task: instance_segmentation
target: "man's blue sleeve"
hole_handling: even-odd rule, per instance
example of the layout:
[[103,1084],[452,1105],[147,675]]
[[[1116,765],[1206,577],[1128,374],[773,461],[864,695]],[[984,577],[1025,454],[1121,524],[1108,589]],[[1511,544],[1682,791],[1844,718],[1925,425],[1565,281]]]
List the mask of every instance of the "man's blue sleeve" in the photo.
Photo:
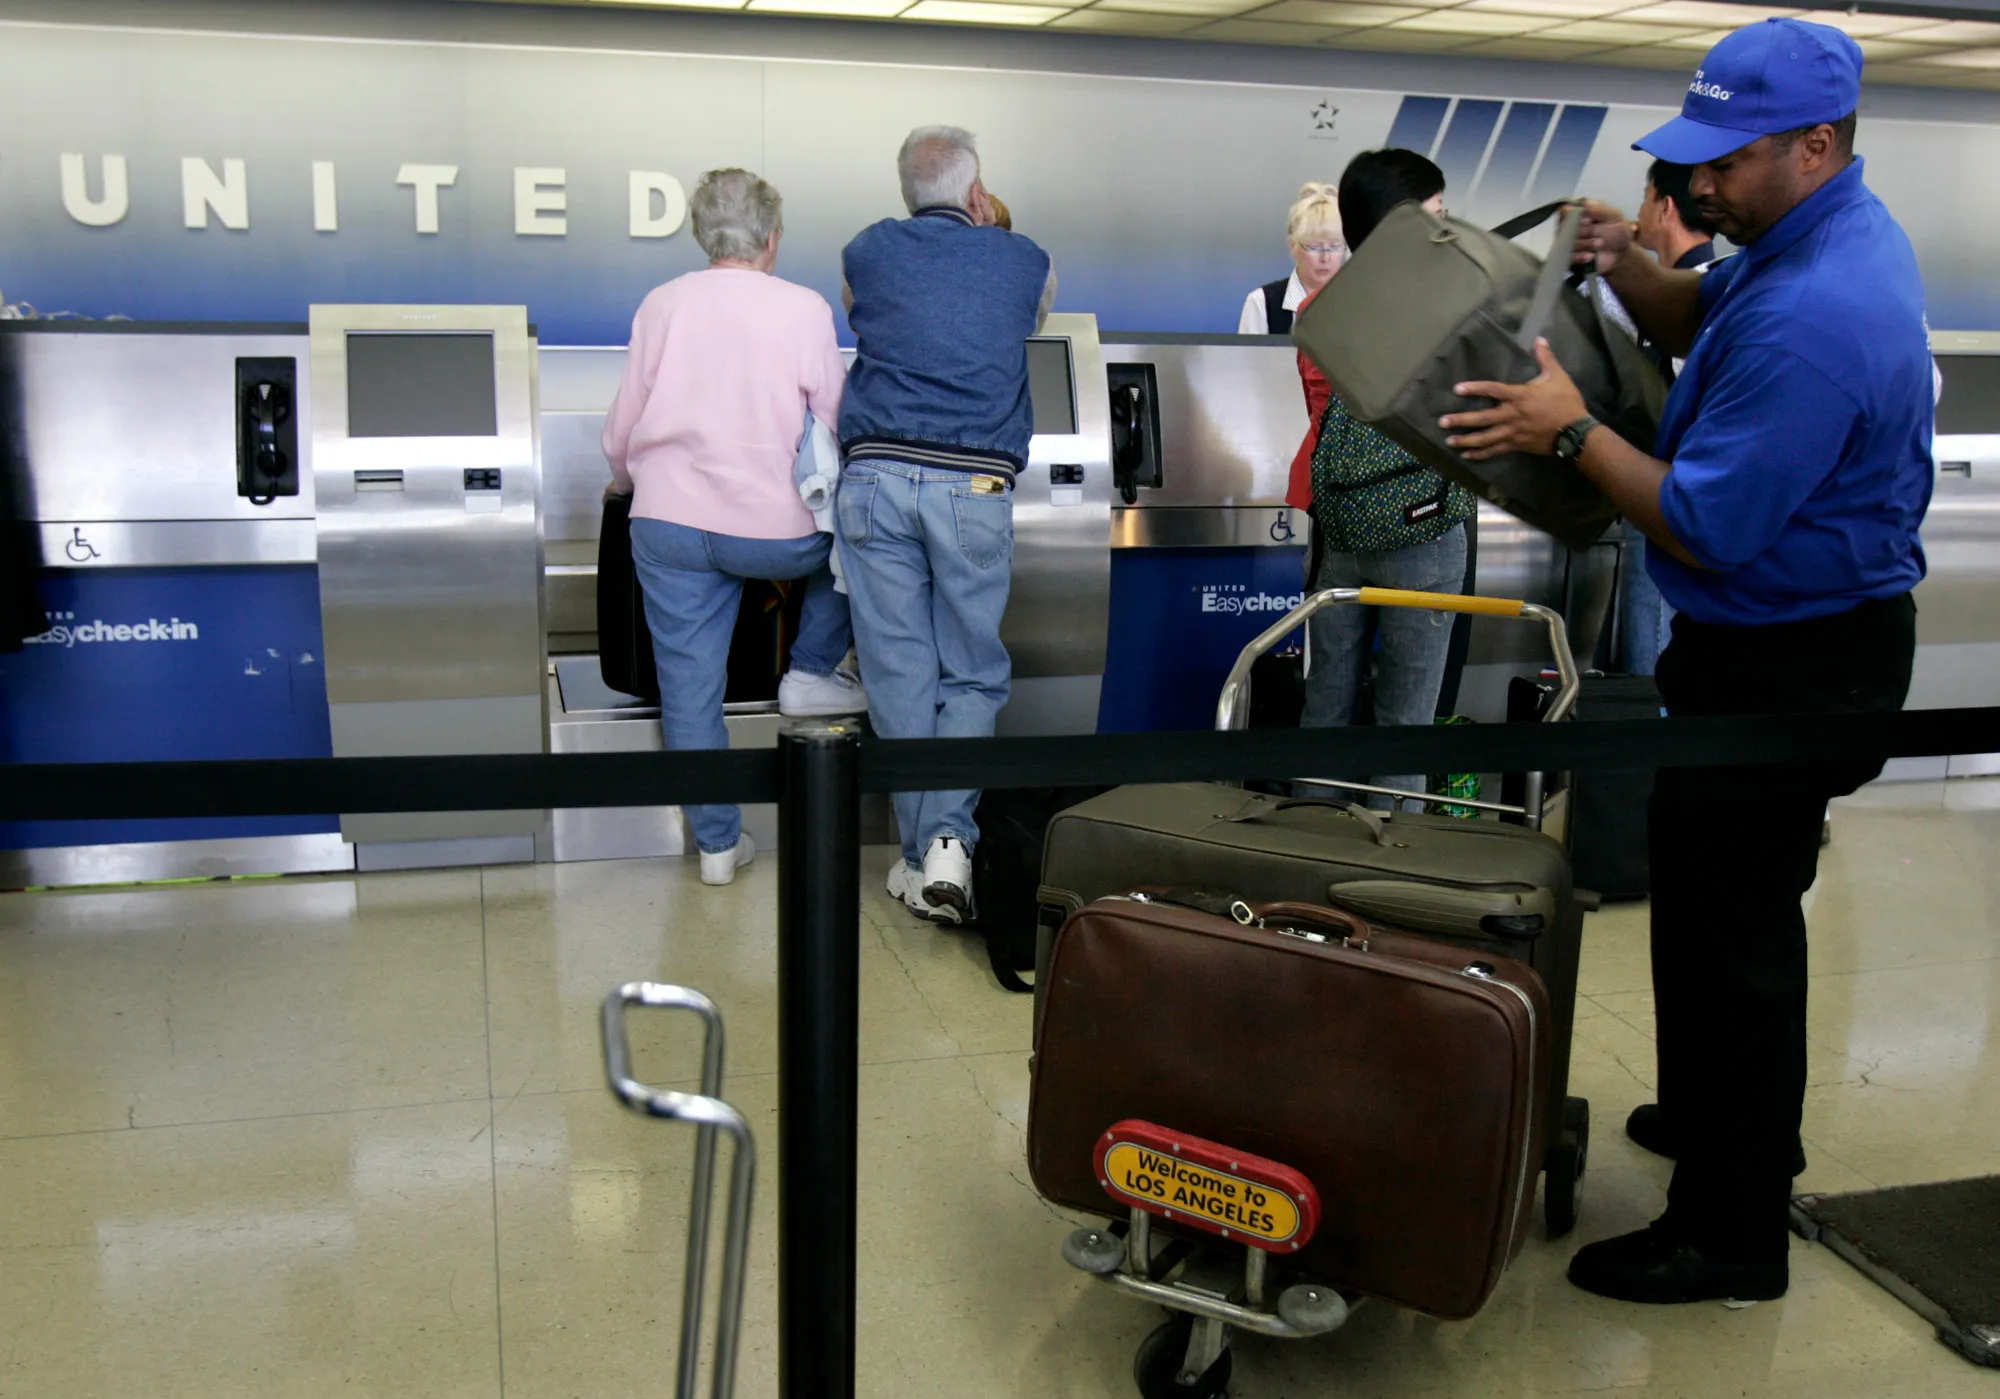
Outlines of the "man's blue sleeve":
[[1726,571],[1746,563],[1772,545],[1796,511],[1835,469],[1859,413],[1857,403],[1827,376],[1792,353],[1776,346],[1737,344],[1703,387],[1696,417],[1679,444],[1661,489],[1661,509],[1672,534],[1709,570]]

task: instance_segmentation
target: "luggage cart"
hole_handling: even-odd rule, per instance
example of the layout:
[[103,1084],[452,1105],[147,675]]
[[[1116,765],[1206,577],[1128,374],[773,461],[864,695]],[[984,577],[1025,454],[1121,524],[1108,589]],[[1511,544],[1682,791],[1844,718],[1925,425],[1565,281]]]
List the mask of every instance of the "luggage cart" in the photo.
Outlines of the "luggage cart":
[[[1125,1122],[1109,1127],[1098,1149],[1098,1176],[1107,1193],[1130,1207],[1127,1219],[1072,1231],[1061,1246],[1065,1261],[1127,1293],[1153,1302],[1177,1314],[1146,1337],[1134,1361],[1134,1378],[1142,1399],[1221,1399],[1227,1392],[1234,1330],[1293,1340],[1332,1332],[1365,1300],[1308,1278],[1288,1277],[1284,1257],[1309,1239],[1318,1213],[1317,1197],[1301,1201],[1297,1232],[1279,1241],[1225,1228],[1118,1187],[1106,1165],[1109,1152],[1135,1139],[1238,1182],[1305,1181],[1281,1165],[1145,1123]],[[1561,615],[1549,608],[1516,600],[1371,588],[1340,588],[1315,592],[1243,649],[1222,688],[1217,707],[1217,730],[1237,730],[1248,726],[1252,666],[1318,611],[1340,605],[1396,606],[1490,616],[1540,624],[1547,629],[1561,685],[1543,720],[1561,723],[1575,708],[1581,682]],[[1545,1221],[1549,1238],[1560,1237],[1574,1227],[1588,1154],[1588,1102],[1566,1096],[1568,1045],[1560,1047],[1544,1171]],[[1521,805],[1405,792],[1358,782],[1308,778],[1309,785],[1514,816],[1534,830],[1542,827],[1545,775],[1532,773]],[[1561,1026],[1565,1034],[1574,1023],[1574,955],[1551,994],[1566,997]],[[1575,917],[1596,907],[1595,895],[1573,890]],[[1164,1220],[1173,1234],[1160,1246],[1154,1219]],[[1211,1236],[1197,1244],[1190,1231]]]
[[[696,1147],[684,1277],[676,1399],[695,1399],[697,1393],[711,1203],[718,1131],[730,1134],[734,1142],[710,1399],[731,1399],[734,1389],[755,1167],[754,1138],[741,1113],[721,1099],[725,1037],[720,1012],[709,998],[697,990],[659,983],[633,982],[608,993],[602,1008],[602,1040],[608,1081],[616,1098],[635,1113],[696,1124]],[[628,1005],[684,1010],[695,1014],[705,1025],[701,1093],[693,1094],[657,1089],[633,1078],[625,1020]]]

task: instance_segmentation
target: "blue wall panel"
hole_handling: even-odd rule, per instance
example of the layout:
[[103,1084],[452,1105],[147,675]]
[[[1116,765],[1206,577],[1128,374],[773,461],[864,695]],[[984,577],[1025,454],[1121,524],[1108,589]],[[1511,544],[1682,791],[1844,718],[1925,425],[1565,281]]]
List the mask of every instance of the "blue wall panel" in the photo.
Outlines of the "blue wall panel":
[[[0,655],[0,762],[104,762],[311,757],[331,756],[316,570],[309,566],[48,571],[41,590],[54,627],[15,655]],[[151,840],[336,831],[336,817],[0,823],[0,849]]]

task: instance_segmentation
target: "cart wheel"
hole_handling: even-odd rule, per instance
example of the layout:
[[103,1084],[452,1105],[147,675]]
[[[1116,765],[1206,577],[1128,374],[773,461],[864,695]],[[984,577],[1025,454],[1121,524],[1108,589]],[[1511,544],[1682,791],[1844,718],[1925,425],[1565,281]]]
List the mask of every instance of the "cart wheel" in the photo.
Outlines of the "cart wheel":
[[1561,1141],[1550,1151],[1546,1164],[1545,1195],[1545,1216],[1546,1236],[1550,1239],[1562,1238],[1574,1228],[1579,1215],[1584,1175],[1587,1167],[1590,1124],[1589,1104],[1585,1099],[1571,1097],[1565,1101]]
[[1183,1384],[1179,1376],[1193,1330],[1193,1317],[1179,1314],[1150,1333],[1141,1344],[1135,1359],[1133,1374],[1142,1399],[1225,1399],[1232,1368],[1232,1353],[1226,1348],[1203,1375],[1192,1384]]

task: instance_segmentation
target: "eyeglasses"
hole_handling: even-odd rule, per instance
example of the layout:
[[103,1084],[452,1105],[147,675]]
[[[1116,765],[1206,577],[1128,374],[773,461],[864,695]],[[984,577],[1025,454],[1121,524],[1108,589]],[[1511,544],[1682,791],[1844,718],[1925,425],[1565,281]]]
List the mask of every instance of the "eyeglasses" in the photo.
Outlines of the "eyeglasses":
[[1322,243],[1298,244],[1302,251],[1316,256],[1327,257],[1343,255],[1348,251],[1343,243]]

